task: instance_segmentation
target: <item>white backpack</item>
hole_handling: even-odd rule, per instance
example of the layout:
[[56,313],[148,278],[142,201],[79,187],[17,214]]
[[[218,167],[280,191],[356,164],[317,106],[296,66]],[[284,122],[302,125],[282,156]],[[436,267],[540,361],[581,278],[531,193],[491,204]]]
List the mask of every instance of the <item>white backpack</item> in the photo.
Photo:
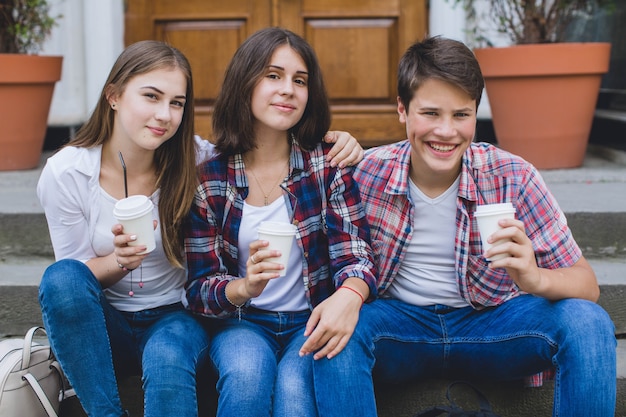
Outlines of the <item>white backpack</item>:
[[49,345],[33,342],[33,336],[38,331],[46,335],[44,327],[32,327],[23,339],[6,339],[0,342],[0,417],[57,417],[61,400],[65,397],[65,378],[59,365],[53,355]]

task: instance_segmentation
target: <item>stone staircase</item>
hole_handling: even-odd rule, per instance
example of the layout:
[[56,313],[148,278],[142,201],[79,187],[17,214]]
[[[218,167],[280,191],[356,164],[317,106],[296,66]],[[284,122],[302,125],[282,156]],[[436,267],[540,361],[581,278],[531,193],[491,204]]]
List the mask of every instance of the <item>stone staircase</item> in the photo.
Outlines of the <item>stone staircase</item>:
[[[570,170],[543,171],[542,175],[564,210],[577,241],[594,268],[601,286],[600,304],[608,311],[614,321],[619,342],[618,351],[618,391],[616,416],[626,416],[626,153],[599,146],[591,146],[583,167]],[[0,172],[0,337],[22,336],[30,326],[41,324],[41,318],[37,297],[37,287],[43,271],[54,259],[45,219],[35,194],[35,188],[39,173],[37,169],[32,171]],[[540,388],[525,388],[518,382],[504,383],[472,381],[487,397],[498,414],[511,417],[551,416],[553,383],[549,382]],[[446,404],[445,392],[450,380],[430,380],[403,386],[377,386],[380,417],[412,416],[419,411],[431,406]],[[121,380],[121,391],[123,402],[133,416],[142,415],[142,396],[139,377]],[[77,417],[85,415],[75,397],[63,403],[61,417]],[[202,416],[213,415],[214,398],[208,388],[200,391]],[[470,393],[461,390],[457,401],[469,408],[478,408]]]

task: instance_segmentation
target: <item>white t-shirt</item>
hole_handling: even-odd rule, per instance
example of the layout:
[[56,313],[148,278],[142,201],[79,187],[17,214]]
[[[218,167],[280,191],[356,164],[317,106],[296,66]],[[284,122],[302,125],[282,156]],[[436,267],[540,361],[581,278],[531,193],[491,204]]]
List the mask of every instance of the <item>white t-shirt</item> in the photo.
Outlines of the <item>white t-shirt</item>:
[[468,303],[459,296],[457,285],[455,267],[455,250],[454,246],[456,230],[456,202],[460,177],[443,193],[434,199],[427,196],[411,181],[409,181],[410,195],[415,211],[412,238],[408,245],[405,258],[399,268],[397,276],[392,283],[388,293],[392,297],[414,305],[424,306],[438,304],[446,305],[452,307],[466,307]]
[[[107,299],[115,308],[121,311],[137,311],[175,303],[181,301],[182,289],[186,280],[186,271],[172,266],[167,259],[163,249],[160,229],[157,225],[155,232],[156,248],[143,261],[140,267],[129,273],[122,279],[104,290]],[[114,250],[111,227],[118,222],[113,215],[113,209],[117,200],[100,188],[100,201],[101,211],[96,223],[92,244],[97,256],[106,256]],[[154,219],[158,219],[158,202],[159,190],[149,197],[154,206],[152,215]],[[128,296],[132,287],[133,297]],[[144,283],[141,287],[140,282]]]
[[[288,262],[285,266],[287,272],[285,276],[270,280],[261,295],[252,299],[250,305],[257,308],[270,311],[297,311],[308,310],[303,280],[302,253],[294,238]],[[257,229],[262,221],[270,221],[289,222],[289,217],[284,198],[279,198],[267,206],[256,207],[244,202],[241,224],[239,229],[238,246],[239,253],[238,264],[239,275],[243,278],[246,274],[246,263],[249,256],[249,244],[258,239]]]

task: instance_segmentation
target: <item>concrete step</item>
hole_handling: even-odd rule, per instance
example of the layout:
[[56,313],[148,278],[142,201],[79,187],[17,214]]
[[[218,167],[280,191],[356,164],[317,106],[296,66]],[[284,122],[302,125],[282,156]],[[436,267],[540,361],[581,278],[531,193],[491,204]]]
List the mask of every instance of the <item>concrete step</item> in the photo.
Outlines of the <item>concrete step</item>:
[[[550,416],[553,402],[554,381],[546,381],[542,387],[527,388],[519,381],[503,382],[469,381],[487,397],[494,411],[500,415],[510,417],[527,417]],[[452,380],[440,379],[433,379],[399,385],[376,385],[376,392],[379,417],[413,417],[417,412],[436,405],[447,405],[446,390]],[[135,417],[143,415],[143,394],[140,376],[124,377],[119,382],[120,395],[124,407]],[[626,339],[620,339],[617,348],[617,399],[615,416],[626,416]],[[198,387],[199,415],[206,417],[215,416],[216,396],[212,382]],[[85,417],[86,415],[76,397],[70,397],[62,403],[59,417]],[[459,405],[469,410],[477,409],[476,396],[469,390],[461,388],[453,390],[453,399]],[[48,343],[45,339],[38,339],[38,343]]]
[[38,286],[45,268],[53,262],[53,257],[21,257],[0,257],[0,337],[24,335],[31,326],[42,325],[40,307],[38,301]]
[[[52,260],[48,258],[35,258],[25,262],[23,256],[6,263],[0,263],[0,277],[5,277],[5,282],[0,293],[0,329],[3,334],[23,335],[30,326],[40,324],[41,318],[37,301],[37,288],[40,276]],[[618,397],[616,416],[626,416],[626,338],[626,302],[626,261],[613,259],[591,259],[590,261],[598,277],[602,291],[599,303],[607,310],[614,320],[616,331],[623,338],[618,340]],[[534,417],[551,415],[554,383],[550,382],[539,388],[526,388],[515,382],[505,383],[474,381],[473,383],[487,396],[496,412],[509,417]],[[411,417],[419,411],[435,405],[446,405],[445,390],[451,380],[428,380],[400,386],[378,386],[377,392],[379,415],[383,417]],[[121,381],[120,390],[124,406],[135,416],[141,416],[143,412],[143,396],[140,377],[130,377]],[[82,417],[86,415],[76,398],[71,398],[63,404],[61,417]],[[214,416],[214,394],[207,388],[202,394],[202,416]],[[472,397],[460,395],[458,403],[471,409],[475,403],[471,402]]]
[[541,174],[565,213],[570,227],[579,245],[587,258],[600,257],[624,258],[626,251],[626,153],[607,148],[590,146],[583,166],[575,169],[543,170]]

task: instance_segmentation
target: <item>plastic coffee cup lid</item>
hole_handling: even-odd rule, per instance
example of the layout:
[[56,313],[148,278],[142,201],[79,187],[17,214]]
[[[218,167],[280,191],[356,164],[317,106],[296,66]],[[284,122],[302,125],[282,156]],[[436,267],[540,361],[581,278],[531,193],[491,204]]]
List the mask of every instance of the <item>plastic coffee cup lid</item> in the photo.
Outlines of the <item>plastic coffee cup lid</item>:
[[262,221],[258,229],[258,233],[259,232],[276,235],[283,235],[288,236],[294,234],[296,230],[296,226],[290,223],[285,222],[267,221]]
[[512,203],[509,202],[505,203],[490,204],[480,205],[476,206],[475,216],[483,216],[495,214],[506,213],[512,213],[510,212],[516,213]]
[[153,205],[149,198],[143,195],[133,195],[118,201],[115,205],[113,213],[116,218],[120,220],[127,220],[140,217],[152,211]]

